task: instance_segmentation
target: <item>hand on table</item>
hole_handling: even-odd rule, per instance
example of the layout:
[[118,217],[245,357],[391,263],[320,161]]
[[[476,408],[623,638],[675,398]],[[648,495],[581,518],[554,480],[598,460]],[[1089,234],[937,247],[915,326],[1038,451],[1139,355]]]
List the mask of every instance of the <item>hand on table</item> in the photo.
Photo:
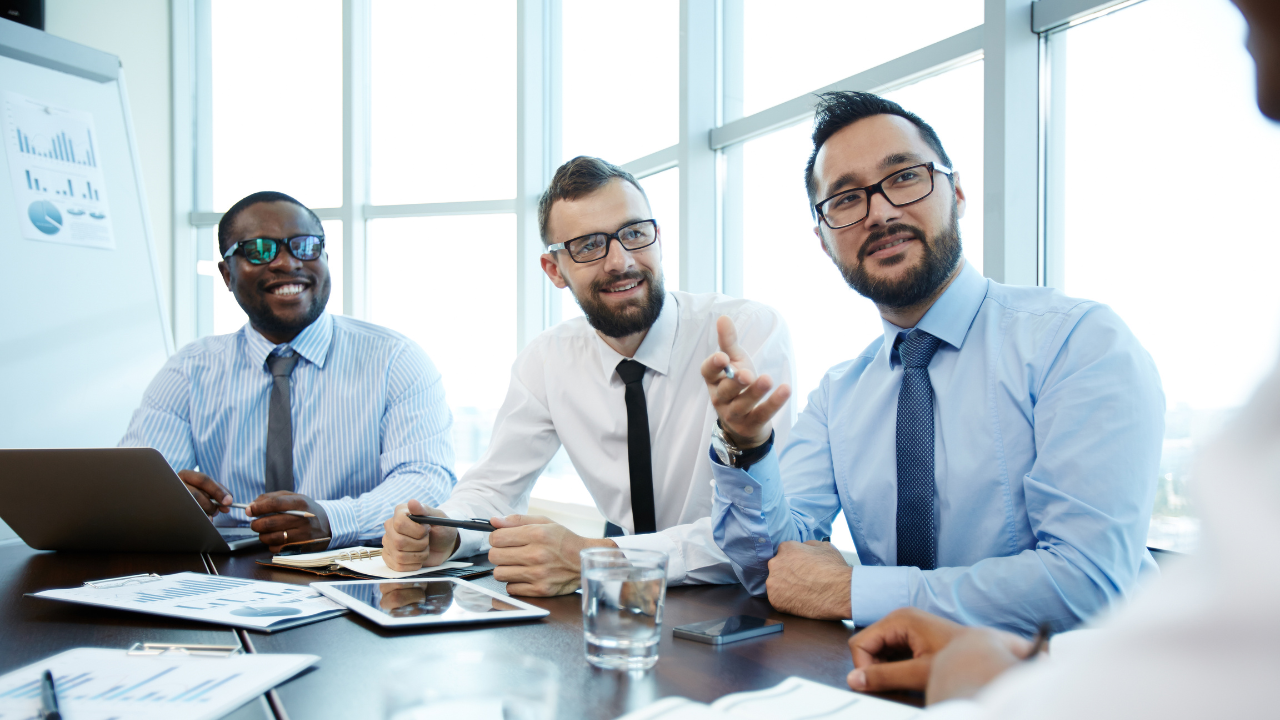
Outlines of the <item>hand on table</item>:
[[507,583],[507,592],[512,595],[549,596],[568,594],[580,587],[580,550],[591,547],[617,547],[612,540],[583,538],[542,516],[511,515],[504,518],[493,517],[489,522],[499,529],[491,533],[489,561],[496,566],[493,576],[495,580]]
[[[307,496],[287,491],[275,491],[261,495],[252,502],[245,513],[258,519],[251,521],[250,528],[259,534],[259,538],[274,553],[279,552],[284,545],[331,537],[327,514],[319,503]],[[315,518],[304,518],[291,515],[278,514],[288,510],[306,511],[314,514]]]
[[[855,667],[846,679],[851,689],[863,692],[907,691],[928,692],[928,703],[956,697],[966,689],[974,692],[1028,652],[1031,644],[1014,635],[984,628],[969,628],[915,608],[900,608],[853,636],[849,642]],[[993,648],[999,648],[994,663],[982,658]],[[980,649],[969,648],[972,635],[981,636]],[[949,661],[945,656],[954,655],[953,648],[958,649],[963,659]],[[1007,665],[1000,658],[1014,658]]]
[[[206,474],[192,470],[180,470],[177,474],[208,516],[212,517],[219,512],[226,513],[230,510],[230,504],[233,500],[231,494],[222,486]],[[214,503],[211,498],[217,500],[218,504]]]
[[[756,376],[750,357],[738,344],[736,329],[729,317],[721,316],[717,322],[718,340],[721,351],[710,355],[701,366],[701,371],[723,430],[737,448],[744,450],[764,444],[772,433],[771,419],[790,397],[791,389],[788,385],[781,385],[765,400],[774,383],[768,375]],[[734,366],[735,378],[729,379],[723,371],[730,365]]]
[[766,584],[769,602],[778,611],[815,619],[847,619],[851,616],[850,599],[850,582],[852,570],[838,550],[829,543],[814,541],[803,543],[788,541],[780,545],[776,554],[768,563],[769,573]]
[[455,552],[460,542],[457,528],[421,524],[410,519],[409,515],[423,515],[435,517],[447,517],[445,513],[424,505],[415,498],[397,506],[391,518],[384,522],[383,550],[382,557],[389,569],[400,571],[410,571],[442,564]]

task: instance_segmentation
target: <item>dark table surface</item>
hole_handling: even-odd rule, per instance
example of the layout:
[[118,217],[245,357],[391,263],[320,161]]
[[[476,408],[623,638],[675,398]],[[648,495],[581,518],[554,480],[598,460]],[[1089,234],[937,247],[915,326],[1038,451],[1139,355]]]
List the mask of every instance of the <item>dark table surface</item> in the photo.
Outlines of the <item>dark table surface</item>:
[[[235,631],[212,625],[137,613],[29,597],[24,594],[48,589],[80,586],[86,581],[144,573],[208,572],[200,554],[104,554],[40,552],[20,543],[0,546],[0,640],[0,675],[72,648],[83,647],[120,648],[122,652],[135,642],[239,645]],[[274,717],[261,696],[228,716],[240,720],[266,720]]]
[[[843,689],[852,664],[847,642],[851,632],[840,622],[809,620],[775,612],[765,600],[751,597],[740,585],[676,587],[668,589],[658,663],[650,672],[634,674],[596,669],[585,661],[580,596],[522,599],[550,611],[550,617],[537,621],[427,629],[385,629],[351,612],[345,616],[271,634],[249,633],[257,652],[310,653],[322,657],[318,667],[276,688],[287,714],[293,718],[376,718],[380,705],[380,682],[389,663],[421,655],[443,656],[473,652],[521,653],[549,659],[560,669],[560,718],[613,718],[666,696],[678,695],[708,703],[728,693],[769,688],[793,674]],[[674,626],[744,613],[784,621],[783,633],[716,646],[671,637]],[[262,566],[254,561],[270,557],[265,551],[208,556],[219,574],[303,585],[318,579],[314,574]],[[473,581],[505,594],[505,585],[487,577]],[[881,697],[918,704],[912,697],[887,695]]]

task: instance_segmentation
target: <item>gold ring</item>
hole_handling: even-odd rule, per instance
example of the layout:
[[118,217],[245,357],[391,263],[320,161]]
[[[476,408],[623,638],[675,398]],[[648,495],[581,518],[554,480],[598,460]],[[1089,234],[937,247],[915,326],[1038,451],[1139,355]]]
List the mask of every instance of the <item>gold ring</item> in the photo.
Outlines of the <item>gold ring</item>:
[[284,531],[283,533],[283,537],[287,542],[288,536],[287,531]]

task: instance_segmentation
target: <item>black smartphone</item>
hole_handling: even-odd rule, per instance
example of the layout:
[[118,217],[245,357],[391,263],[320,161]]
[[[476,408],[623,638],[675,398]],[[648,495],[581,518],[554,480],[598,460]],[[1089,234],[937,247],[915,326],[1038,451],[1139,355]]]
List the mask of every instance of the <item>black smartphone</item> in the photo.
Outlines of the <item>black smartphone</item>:
[[491,525],[487,520],[480,519],[464,520],[457,520],[450,518],[443,518],[431,516],[422,516],[409,514],[409,519],[421,524],[425,524],[461,528],[486,532],[492,532],[497,529]]
[[725,618],[678,626],[673,629],[674,637],[718,645],[783,631],[783,623],[746,615],[738,615]]

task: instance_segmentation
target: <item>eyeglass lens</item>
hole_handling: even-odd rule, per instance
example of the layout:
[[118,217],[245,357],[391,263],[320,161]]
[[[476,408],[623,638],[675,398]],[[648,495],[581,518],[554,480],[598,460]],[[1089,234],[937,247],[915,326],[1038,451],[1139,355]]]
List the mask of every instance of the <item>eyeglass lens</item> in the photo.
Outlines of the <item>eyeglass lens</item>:
[[[886,198],[895,206],[902,206],[921,200],[933,191],[933,176],[926,164],[904,169],[882,180],[879,184]],[[822,205],[821,212],[831,227],[841,227],[854,224],[866,218],[869,211],[868,189],[859,189],[829,199]]]
[[[281,241],[268,238],[259,238],[245,242],[242,246],[242,251],[246,259],[253,264],[263,264],[270,263],[278,254]],[[315,260],[320,256],[323,246],[323,238],[316,236],[297,236],[287,240],[291,254],[296,258],[304,261]]]
[[656,242],[656,228],[653,221],[644,221],[626,226],[613,235],[598,233],[573,239],[568,244],[568,249],[573,259],[579,262],[587,262],[606,256],[610,238],[616,236],[623,247],[628,250],[638,250]]

